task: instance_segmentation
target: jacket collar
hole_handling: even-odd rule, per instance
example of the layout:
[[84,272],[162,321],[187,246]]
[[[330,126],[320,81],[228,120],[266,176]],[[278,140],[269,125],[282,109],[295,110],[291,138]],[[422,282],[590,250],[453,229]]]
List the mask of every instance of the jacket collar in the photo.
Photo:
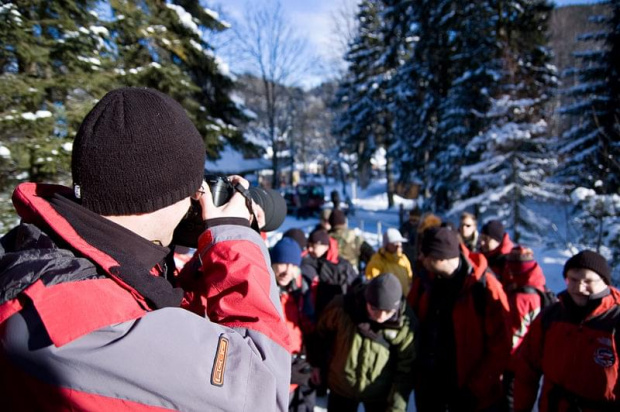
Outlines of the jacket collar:
[[181,305],[182,289],[173,289],[167,280],[161,277],[151,275],[154,266],[161,262],[169,251],[167,248],[155,245],[130,231],[80,206],[72,200],[72,193],[70,189],[63,186],[26,183],[17,187],[13,196],[17,211],[25,222],[34,224],[53,235],[54,240],[60,243],[62,248],[66,246],[92,261],[121,286],[130,291],[139,300],[143,300],[150,308],[157,308]]

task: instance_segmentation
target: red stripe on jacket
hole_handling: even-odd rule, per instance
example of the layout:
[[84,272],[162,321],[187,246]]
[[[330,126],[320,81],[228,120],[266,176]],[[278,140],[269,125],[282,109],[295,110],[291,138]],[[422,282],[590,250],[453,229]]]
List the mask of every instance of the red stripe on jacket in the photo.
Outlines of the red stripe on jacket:
[[213,236],[210,229],[199,238],[199,250],[202,261],[201,276],[192,279],[186,278],[182,279],[182,286],[186,291],[184,307],[202,316],[206,315],[214,322],[230,327],[240,327],[255,330],[267,336],[290,352],[292,350],[290,337],[285,323],[276,306],[279,302],[272,300],[272,296],[277,299],[277,290],[272,295],[271,286],[275,277],[269,267],[260,246],[248,240],[226,240],[213,243]]

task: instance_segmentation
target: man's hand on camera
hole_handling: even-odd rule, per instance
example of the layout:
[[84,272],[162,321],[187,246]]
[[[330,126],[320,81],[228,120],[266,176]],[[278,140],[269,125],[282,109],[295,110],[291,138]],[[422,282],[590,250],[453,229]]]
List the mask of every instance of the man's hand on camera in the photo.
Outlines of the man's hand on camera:
[[[202,216],[203,220],[219,218],[242,218],[250,221],[251,216],[246,204],[246,199],[241,193],[235,192],[231,199],[227,203],[217,208],[213,203],[213,197],[208,185],[204,181],[201,189],[205,192],[200,198],[200,202],[202,209]],[[245,179],[237,175],[229,176],[230,182],[234,185],[240,183],[244,188],[249,188],[249,182]],[[264,213],[260,207],[255,204],[254,209],[256,215],[260,208],[264,225]]]
[[[266,224],[266,220],[265,213],[261,206],[252,200],[254,216],[251,217],[251,219],[256,219],[259,228],[263,228]],[[252,222],[252,220],[249,221]]]

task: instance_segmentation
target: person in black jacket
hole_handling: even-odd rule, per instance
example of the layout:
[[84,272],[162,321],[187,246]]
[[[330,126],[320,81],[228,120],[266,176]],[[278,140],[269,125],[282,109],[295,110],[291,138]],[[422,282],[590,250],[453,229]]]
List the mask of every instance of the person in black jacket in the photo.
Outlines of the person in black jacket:
[[358,276],[349,262],[338,255],[338,247],[335,239],[331,238],[325,230],[320,229],[312,231],[308,239],[308,255],[303,258],[301,268],[302,275],[307,279],[308,283],[312,285],[314,297],[314,319],[318,320],[321,312],[334,296],[346,293],[347,289],[354,281]]

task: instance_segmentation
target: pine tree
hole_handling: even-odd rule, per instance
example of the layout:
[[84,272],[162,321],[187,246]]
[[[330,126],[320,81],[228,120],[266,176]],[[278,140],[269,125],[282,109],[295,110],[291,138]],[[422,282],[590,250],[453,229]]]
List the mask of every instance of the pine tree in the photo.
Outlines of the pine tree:
[[229,96],[233,83],[225,65],[217,59],[203,34],[227,28],[214,12],[201,6],[198,0],[177,0],[170,2],[155,0],[98,2],[93,0],[61,1],[18,1],[3,2],[0,8],[0,40],[4,46],[0,52],[1,71],[0,88],[0,136],[1,201],[0,221],[12,223],[8,192],[20,181],[49,181],[69,184],[71,142],[84,116],[107,91],[120,86],[152,87],[169,94],[183,105],[205,139],[208,155],[214,158],[225,141],[248,148],[236,124],[245,120],[239,109]]
[[151,87],[170,95],[182,104],[204,139],[208,156],[215,158],[226,140],[237,146],[242,146],[242,135],[234,124],[244,118],[229,96],[233,84],[225,65],[215,57],[213,48],[205,41],[205,31],[217,31],[226,29],[226,25],[219,20],[216,13],[201,6],[198,0],[176,0],[170,3],[159,0],[143,0],[138,2],[125,0],[111,0],[113,18],[109,24],[117,54],[117,80],[121,85]]
[[[561,109],[561,113],[567,116],[572,122],[572,126],[562,136],[559,142],[559,148],[563,158],[558,175],[561,181],[570,185],[574,189],[570,195],[574,205],[574,221],[579,235],[574,239],[580,249],[586,248],[597,250],[609,259],[612,267],[617,268],[620,261],[620,218],[618,214],[620,207],[620,166],[618,162],[620,147],[620,1],[607,1],[609,14],[590,17],[594,21],[601,24],[601,31],[583,34],[579,39],[601,47],[578,53],[577,57],[581,60],[581,67],[567,71],[567,75],[575,75],[578,83],[565,92],[575,101]],[[616,268],[614,278],[617,284],[619,274]]]
[[[0,187],[3,207],[9,208],[8,193],[16,183],[26,180],[35,181],[67,179],[71,147],[70,139],[84,114],[83,100],[101,95],[110,78],[105,70],[110,61],[106,56],[105,42],[108,32],[99,23],[94,9],[97,2],[89,0],[68,1],[5,1],[0,8],[0,42],[3,46],[0,51],[0,138],[3,154],[0,163],[1,172]],[[4,223],[11,224],[14,218],[4,210],[0,210],[0,220]]]
[[358,181],[363,188],[367,185],[370,174],[370,160],[380,143],[382,131],[382,124],[377,107],[379,102],[380,86],[378,82],[384,68],[380,59],[383,54],[381,36],[381,19],[382,3],[374,1],[362,1],[359,5],[357,17],[359,22],[358,33],[344,58],[349,64],[348,70],[340,84],[336,94],[334,105],[338,113],[334,123],[334,135],[342,137],[340,149],[356,155]]
[[452,53],[451,47],[454,39],[449,28],[453,22],[455,5],[449,0],[424,0],[412,3],[407,13],[408,20],[407,25],[409,29],[405,37],[411,40],[413,49],[410,57],[399,66],[393,80],[397,92],[394,98],[397,107],[394,111],[395,134],[398,141],[396,151],[400,160],[401,180],[406,181],[420,180],[424,182],[426,199],[436,194],[432,191],[437,187],[432,178],[432,161],[441,150],[442,138],[437,133],[441,105],[446,96],[453,77],[451,57]]
[[497,37],[495,33],[498,18],[489,0],[475,3],[460,0],[454,3],[453,14],[448,20],[451,37],[451,80],[448,91],[439,108],[437,131],[438,144],[429,166],[430,181],[434,182],[432,192],[437,194],[436,210],[446,210],[458,199],[476,194],[476,188],[462,183],[460,173],[460,167],[468,162],[467,151],[462,150],[476,136],[488,126],[488,120],[485,114],[491,106],[491,97],[494,93],[496,80],[500,77],[500,63]]
[[556,165],[550,151],[546,119],[551,117],[546,104],[556,84],[555,69],[549,64],[551,52],[545,47],[547,20],[552,7],[545,1],[516,1],[497,2],[498,27],[497,31],[502,53],[502,74],[497,86],[496,95],[492,96],[490,108],[485,115],[491,124],[467,146],[468,150],[479,155],[479,162],[462,167],[461,177],[478,186],[482,193],[459,204],[454,210],[462,210],[465,206],[477,205],[482,213],[508,222],[514,233],[514,238],[517,242],[522,238],[536,239],[545,224],[528,206],[529,200],[557,198],[555,186],[545,182],[546,178]]
[[570,246],[575,250],[589,249],[597,251],[607,258],[614,271],[612,276],[615,285],[620,284],[620,269],[618,265],[620,261],[620,194],[598,194],[595,190],[579,187],[572,191],[570,198],[576,209],[572,220],[579,228],[578,233],[582,234],[572,238]]
[[577,84],[565,92],[575,100],[560,110],[572,121],[572,126],[563,134],[558,147],[563,158],[558,175],[562,181],[571,185],[595,189],[602,194],[617,193],[620,188],[620,166],[619,162],[620,148],[620,0],[604,2],[609,4],[609,15],[601,16],[592,16],[592,20],[601,24],[601,31],[584,34],[578,39],[603,45],[599,48],[581,52],[576,55],[581,61],[581,67],[568,71],[566,75],[577,76]]

